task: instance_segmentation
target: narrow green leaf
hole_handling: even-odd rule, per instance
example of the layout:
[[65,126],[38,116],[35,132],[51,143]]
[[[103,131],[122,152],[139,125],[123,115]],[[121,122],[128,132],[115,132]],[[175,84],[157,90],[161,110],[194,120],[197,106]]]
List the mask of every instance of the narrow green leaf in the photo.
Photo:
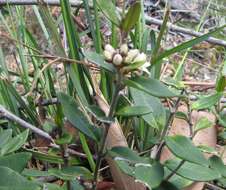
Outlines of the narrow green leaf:
[[72,180],[78,177],[82,177],[86,179],[92,179],[93,177],[91,173],[87,168],[78,166],[71,166],[69,167],[68,167],[60,169],[52,168],[48,170],[48,173],[53,176],[55,176],[61,179],[66,180]]
[[129,160],[127,161],[132,162],[138,163],[136,162],[142,163],[143,161],[143,159],[137,154],[129,148],[127,147],[123,147],[117,146],[119,147],[114,147],[110,150],[108,150],[108,154],[115,159],[119,159],[121,158],[125,160]]
[[[60,4],[61,6],[65,29],[66,30],[67,40],[69,48],[69,56],[71,59],[80,60],[81,58],[79,52],[79,51],[81,44],[78,33],[76,29],[76,25],[73,22],[69,0],[60,0]],[[87,86],[84,77],[83,69],[83,65],[69,64],[70,65],[66,65],[66,69],[70,76],[72,82],[83,104],[88,105],[88,101],[87,100],[89,96],[89,93],[85,93],[88,87]]]
[[140,16],[141,10],[141,2],[139,1],[137,2],[136,2],[132,5],[130,7],[128,11],[125,16],[125,18],[123,18],[121,23],[121,27],[125,32],[129,32],[135,25],[138,21]]
[[212,31],[199,37],[197,37],[193,39],[183,43],[171,49],[165,51],[156,58],[153,62],[153,64],[161,63],[160,62],[160,60],[173,54],[173,53],[177,53],[181,51],[191,47],[201,42],[206,40],[211,36],[216,33],[222,30],[226,27],[226,25],[224,25]]
[[216,33],[222,30],[226,27],[226,25],[224,25],[212,31],[199,37],[193,39],[183,43],[171,49],[165,51],[156,58],[153,62],[153,64],[156,64],[160,62],[160,60],[171,55],[175,53],[177,53],[181,51],[191,47],[197,44],[206,40],[211,36]]
[[188,117],[186,113],[178,111],[175,113],[175,117],[181,119],[182,119],[186,121],[188,121]]
[[110,21],[118,26],[120,25],[120,21],[118,17],[116,8],[114,4],[113,4],[111,0],[105,1],[107,0],[97,0],[97,2],[98,6],[103,13]]
[[116,71],[115,67],[112,64],[105,62],[103,56],[95,52],[87,51],[85,52],[84,53],[85,57],[91,62],[104,69],[111,72],[115,73]]
[[132,87],[147,93],[153,96],[158,97],[165,97],[163,98],[169,97],[173,97],[177,96],[177,95],[170,91],[164,84],[159,81],[158,80],[144,77],[136,77],[129,79],[125,79],[124,82],[127,86]]
[[213,106],[219,101],[223,94],[224,93],[215,93],[215,94],[203,97],[198,100],[192,104],[192,109],[197,110],[205,109],[209,108]]
[[103,122],[104,123],[109,123],[109,124],[115,121],[113,120],[115,119],[109,118],[105,115],[105,114],[99,107],[95,105],[90,105],[92,106],[85,107],[86,110],[99,121]]
[[84,134],[89,137],[93,139],[93,140],[97,140],[97,138],[95,135],[95,126],[91,125],[80,109],[78,105],[73,98],[63,93],[58,93],[58,98],[63,108],[64,113],[67,118],[73,125],[76,128]]
[[[194,181],[209,181],[217,179],[221,177],[220,173],[216,170],[211,169],[207,167],[199,165],[192,163],[185,162],[177,171],[176,173],[181,176]],[[177,167],[179,163],[179,161],[172,160],[168,160],[165,162],[165,166],[172,171],[174,171]]]
[[125,107],[124,107],[116,112],[116,115],[120,116],[131,117],[136,116],[140,116],[148,114],[153,111],[148,108],[149,107],[143,106],[127,106]]
[[0,154],[3,155],[13,152],[17,150],[26,142],[29,132],[29,130],[25,130],[25,131],[15,137],[14,137],[11,139],[10,140],[7,144],[5,144],[0,151]]
[[22,173],[23,176],[32,177],[39,177],[44,176],[42,177],[52,176],[47,172],[49,171],[42,171],[35,169],[27,169],[25,168]]
[[188,138],[184,136],[178,135],[174,135],[176,136],[171,136],[165,137],[165,142],[167,146],[172,152],[174,154],[178,157],[187,161],[202,165],[206,166],[209,164],[199,149],[193,145],[192,141]]
[[206,118],[207,117],[203,117],[199,119],[195,125],[195,132],[197,132],[203,129],[208,128],[213,126],[213,123]]
[[[46,162],[57,164],[64,164],[64,162],[61,156],[58,156],[54,154],[48,153],[44,153],[37,151],[35,151],[30,149],[26,151],[31,152],[33,157],[39,160]],[[75,157],[74,159],[70,159],[69,162],[69,164],[81,164],[78,160],[77,161]]]

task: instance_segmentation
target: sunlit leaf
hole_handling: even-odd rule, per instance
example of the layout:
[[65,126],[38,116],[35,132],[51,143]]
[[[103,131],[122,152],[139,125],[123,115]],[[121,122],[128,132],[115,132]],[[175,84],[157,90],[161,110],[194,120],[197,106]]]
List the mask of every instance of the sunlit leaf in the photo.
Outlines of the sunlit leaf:
[[127,86],[132,87],[147,93],[153,96],[158,97],[173,97],[177,96],[177,95],[170,91],[164,84],[159,81],[155,79],[143,77],[135,77],[133,78],[132,78],[124,80],[124,82]]
[[123,18],[121,23],[121,27],[125,32],[129,32],[135,25],[138,21],[140,16],[141,8],[141,2],[139,1],[137,2],[136,2],[132,5],[130,7],[128,11],[125,16],[125,18]]
[[171,136],[165,137],[165,142],[168,148],[178,157],[187,161],[202,165],[206,166],[209,164],[199,149],[193,145],[192,141],[188,138],[184,136],[178,135],[174,135],[176,136]]

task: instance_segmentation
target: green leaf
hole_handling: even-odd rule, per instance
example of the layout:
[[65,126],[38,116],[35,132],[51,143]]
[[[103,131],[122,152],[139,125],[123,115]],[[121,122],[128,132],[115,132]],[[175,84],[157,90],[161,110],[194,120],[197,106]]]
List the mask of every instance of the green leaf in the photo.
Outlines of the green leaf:
[[49,174],[48,171],[42,171],[34,169],[27,169],[25,168],[22,173],[23,176],[32,177],[39,177],[44,176],[42,177],[53,176]]
[[202,165],[206,166],[209,164],[199,149],[195,147],[190,139],[184,136],[178,135],[174,135],[176,136],[171,136],[165,137],[165,142],[167,146],[172,152],[174,154],[178,157],[187,161]]
[[91,63],[95,64],[100,67],[104,69],[113,73],[117,72],[116,71],[115,67],[111,64],[106,62],[105,61],[103,56],[95,52],[87,51],[85,51],[84,54],[88,61],[93,62]]
[[103,122],[104,123],[109,123],[109,124],[115,121],[114,120],[114,119],[107,117],[106,116],[104,112],[97,106],[96,105],[93,105],[85,107],[86,110],[99,121]]
[[217,170],[222,176],[226,177],[226,164],[225,166],[221,158],[215,155],[211,156],[209,159],[210,163],[210,167],[213,169]]
[[181,119],[182,119],[186,121],[188,121],[188,117],[184,112],[178,111],[175,113],[175,117]]
[[[26,150],[30,152],[31,152],[33,157],[39,160],[51,163],[58,164],[63,164],[64,162],[61,156],[58,156],[54,154],[48,153],[44,153],[32,150]],[[80,164],[80,162],[74,158],[75,159],[70,159],[69,162],[71,164]]]
[[139,1],[137,2],[136,2],[132,5],[130,7],[128,11],[125,16],[125,18],[123,18],[121,23],[121,27],[124,31],[128,33],[135,25],[138,21],[140,16],[141,10],[141,2]]
[[38,185],[33,182],[29,181],[18,173],[9,168],[0,166],[0,172],[1,176],[0,179],[0,190],[36,190],[40,189]]
[[71,182],[71,187],[72,189],[70,190],[85,190],[85,189],[81,184],[80,186],[80,182],[78,180],[74,180],[72,181]]
[[66,189],[53,183],[44,183],[43,187],[44,186],[47,187],[47,190],[64,190]]
[[[169,180],[169,182],[179,189],[180,189],[180,190],[185,188],[186,187],[187,187],[193,183],[193,181],[187,179],[176,174],[174,174]],[[169,175],[172,171],[171,171],[167,168],[165,167],[164,169],[165,175],[164,175],[165,177]]]
[[120,25],[120,21],[117,15],[117,11],[115,6],[112,2],[111,0],[108,1],[104,0],[97,0],[97,3],[99,7],[103,13],[110,21],[118,26]]
[[72,180],[79,177],[82,177],[86,179],[92,179],[93,177],[90,171],[84,167],[74,166],[69,166],[71,167],[64,168],[60,170],[61,169],[57,169],[53,168],[48,170],[48,173],[53,176],[55,176],[61,179],[66,180]]
[[165,97],[163,98],[169,97],[173,97],[177,96],[177,95],[170,91],[164,84],[159,81],[158,80],[144,77],[135,77],[133,78],[124,80],[124,82],[127,86],[132,87],[147,93],[153,96],[158,97]]
[[130,162],[135,162],[135,163],[139,162],[140,163],[144,162],[142,158],[137,154],[129,148],[128,147],[124,147],[116,146],[118,147],[114,147],[110,150],[108,150],[108,155],[109,155],[115,159],[121,159],[121,158]]
[[80,109],[78,105],[73,98],[63,93],[58,93],[58,98],[63,108],[64,113],[67,118],[73,125],[76,128],[84,134],[93,139],[97,141],[97,137],[95,135],[95,126],[91,125]]
[[203,117],[199,119],[195,125],[195,131],[196,133],[201,130],[207,128],[214,126],[212,125],[214,124],[205,117]]
[[3,155],[13,152],[17,150],[26,142],[29,132],[28,128],[27,130],[26,130],[20,134],[15,137],[14,137],[6,144],[5,145],[0,151],[0,154]]
[[140,116],[148,114],[153,111],[148,108],[149,107],[143,106],[127,106],[122,108],[116,112],[116,115],[121,116],[131,117],[136,116]]
[[128,161],[124,160],[120,160],[116,159],[115,162],[116,162],[118,167],[126,174],[130,176],[134,177],[134,167],[130,165],[130,163]]
[[209,108],[213,106],[219,101],[223,94],[224,93],[215,93],[215,94],[203,97],[198,100],[192,104],[192,109],[194,110],[198,110],[205,109]]
[[12,130],[10,129],[6,129],[8,130],[3,130],[0,134],[0,150],[5,144],[9,143],[8,142],[12,137],[11,138],[12,134]]
[[220,75],[216,85],[216,91],[219,92],[223,92],[226,86],[226,60],[223,64],[223,67]]
[[183,43],[171,49],[165,51],[158,56],[153,62],[155,64],[160,63],[160,60],[173,54],[189,48],[201,42],[206,40],[212,35],[222,30],[226,27],[226,25],[224,25],[212,31],[199,37],[197,37],[193,39]]
[[[217,171],[204,166],[199,165],[187,162],[185,162],[177,171],[176,173],[181,176],[194,181],[209,181],[217,179],[221,177],[220,173]],[[168,160],[165,162],[165,166],[172,171],[173,171],[176,169],[180,162],[178,161],[172,160]]]
[[224,92],[225,86],[226,88],[226,76],[221,76],[217,82],[216,87],[216,91],[219,92]]
[[146,165],[138,164],[135,165],[135,174],[136,181],[138,181],[144,184],[150,189],[152,189],[158,187],[161,183],[163,179],[164,175],[164,170],[162,166],[158,163],[157,162],[150,166]]
[[64,133],[59,139],[55,140],[56,144],[57,144],[61,145],[68,144],[72,141],[73,137],[73,135],[68,133]]
[[32,154],[31,153],[21,152],[23,153],[18,153],[6,156],[0,157],[0,166],[8,167],[9,168],[17,172],[21,173],[26,166],[28,161],[31,159]]
[[[61,10],[64,22],[65,29],[66,33],[69,50],[69,58],[76,60],[80,60],[81,58],[79,51],[80,53],[80,48],[81,44],[79,36],[77,31],[76,26],[73,21],[69,0],[60,0]],[[66,70],[69,74],[74,87],[75,87],[77,93],[81,100],[83,104],[88,105],[88,103],[87,99],[89,98],[89,94],[84,92],[86,92],[88,88],[84,77],[84,69],[83,65],[75,64],[66,64]]]
[[142,117],[151,127],[155,128],[160,129],[164,126],[165,126],[166,118],[166,113],[165,109],[162,104],[160,100],[157,98],[133,88],[130,88],[130,92],[136,106],[147,106],[151,111],[151,113],[142,116]]
[[216,152],[215,148],[209,146],[203,145],[198,145],[197,148],[199,148],[202,152],[210,154],[217,154],[217,150]]

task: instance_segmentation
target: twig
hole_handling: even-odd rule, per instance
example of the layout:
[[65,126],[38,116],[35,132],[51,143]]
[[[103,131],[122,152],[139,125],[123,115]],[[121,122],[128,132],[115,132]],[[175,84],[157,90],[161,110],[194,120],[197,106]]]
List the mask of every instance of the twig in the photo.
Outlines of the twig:
[[[194,31],[192,30],[177,26],[171,23],[169,23],[168,22],[167,27],[171,30],[185,34],[192,36],[199,37],[205,34],[202,34],[204,33]],[[226,47],[226,41],[218,39],[213,37],[209,37],[206,41],[212,44],[218,45]],[[148,16],[145,16],[146,22],[146,24],[151,25],[149,24],[153,24],[161,26],[163,23],[163,21],[158,19],[153,18]]]
[[[165,145],[164,138],[167,134],[167,133],[170,129],[170,127],[172,123],[177,110],[180,104],[181,97],[178,97],[178,98],[174,106],[172,111],[171,112],[168,120],[163,130],[160,138],[160,142],[157,148],[156,155],[154,155],[154,159],[155,158],[159,159],[160,154],[162,150],[162,149],[164,146]],[[181,94],[183,94],[184,90],[182,90]]]
[[183,81],[181,82],[185,85],[194,86],[206,86],[215,87],[216,83],[214,82],[206,82],[192,81]]
[[[104,156],[103,154],[105,145],[106,144],[106,140],[108,135],[109,127],[110,129],[110,124],[106,124],[105,126],[105,130],[103,136],[102,143],[101,141],[100,147],[98,153],[97,161],[96,163],[96,167],[94,173],[94,182],[93,189],[95,190],[96,188],[97,181],[98,177],[99,169],[101,165],[102,160]],[[116,108],[119,96],[118,96],[121,89],[121,74],[118,74],[118,77],[116,86],[112,101],[110,107],[109,114],[108,112],[108,117],[111,118],[114,116],[115,108]]]
[[[0,0],[0,5],[8,5],[6,4],[13,5],[35,5],[44,4],[52,6],[59,6],[60,4],[60,0],[41,0],[43,1],[37,0]],[[79,0],[70,0],[71,7],[72,6],[80,6],[82,2]]]
[[[192,115],[191,110],[190,102],[189,102],[190,100],[188,99],[186,103],[187,103],[188,111],[188,122],[187,120],[189,127],[190,134],[189,132],[189,138],[192,140],[194,138],[195,134],[193,131]],[[177,171],[182,167],[185,162],[185,160],[181,160],[177,167],[164,179],[167,181],[176,174]],[[189,94],[185,89],[185,93],[188,97],[189,95]]]
[[[171,30],[185,34],[192,36],[199,37],[203,35],[203,33],[194,31],[192,30],[177,26],[171,23],[168,23],[167,26],[169,29],[170,30]],[[13,5],[39,5],[38,0],[0,0],[0,5],[8,5],[6,4]],[[153,24],[161,26],[163,23],[163,21],[146,15],[145,17],[145,21],[147,25]],[[218,45],[226,47],[226,41],[212,37],[209,37],[206,41],[212,44]],[[60,6],[60,1],[58,0],[44,0],[42,1],[48,5],[55,6]],[[70,1],[70,3],[72,7],[76,7],[81,5],[81,1],[77,0],[75,1]],[[122,10],[120,9],[119,9],[120,11]]]
[[206,187],[211,190],[225,190],[222,188],[217,186],[210,183],[206,183],[205,186]]
[[23,120],[17,116],[10,112],[1,105],[0,106],[0,116],[1,116],[11,121],[13,121],[17,123],[23,127],[29,129],[40,136],[49,140],[54,143],[54,141],[52,137],[47,133],[38,128]]

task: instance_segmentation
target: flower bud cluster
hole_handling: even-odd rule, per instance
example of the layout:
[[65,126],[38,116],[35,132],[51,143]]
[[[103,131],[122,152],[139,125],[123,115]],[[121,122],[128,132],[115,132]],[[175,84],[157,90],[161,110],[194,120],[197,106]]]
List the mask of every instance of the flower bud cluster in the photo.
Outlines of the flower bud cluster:
[[138,49],[131,49],[130,51],[127,45],[128,44],[122,44],[119,49],[117,49],[113,48],[110,44],[106,44],[104,50],[103,54],[106,61],[112,64],[121,69],[121,67],[123,71],[127,73],[133,70],[137,70],[140,68],[142,68],[142,65],[146,64],[147,66],[147,58],[145,53],[140,53]]

